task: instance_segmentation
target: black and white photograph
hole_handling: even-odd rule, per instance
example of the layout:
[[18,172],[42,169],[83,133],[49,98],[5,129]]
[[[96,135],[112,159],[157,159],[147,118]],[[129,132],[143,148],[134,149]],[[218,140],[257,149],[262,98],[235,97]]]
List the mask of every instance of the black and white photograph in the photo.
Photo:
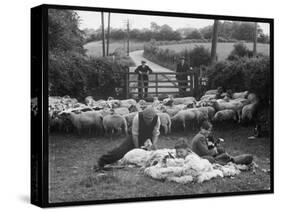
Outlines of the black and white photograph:
[[[238,195],[273,192],[273,83],[272,50],[272,19],[206,15],[130,10],[50,7],[47,11],[48,21],[47,29],[48,59],[47,63],[48,133],[48,200],[49,204],[92,201],[97,202],[155,200],[210,196]],[[36,98],[32,101],[36,106]]]

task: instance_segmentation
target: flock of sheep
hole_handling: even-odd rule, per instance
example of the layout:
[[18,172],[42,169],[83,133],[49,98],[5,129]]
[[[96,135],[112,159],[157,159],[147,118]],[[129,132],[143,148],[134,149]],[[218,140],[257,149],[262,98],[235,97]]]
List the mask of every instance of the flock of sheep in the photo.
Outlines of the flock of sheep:
[[68,96],[60,97],[49,97],[49,131],[62,131],[66,132],[75,131],[79,134],[86,133],[100,135],[111,135],[114,133],[123,133],[127,134],[131,128],[134,116],[148,106],[154,107],[161,122],[161,127],[165,134],[170,133],[172,128],[187,130],[189,128],[194,128],[199,126],[202,121],[209,120],[212,122],[235,121],[240,122],[246,120],[252,120],[253,116],[258,104],[258,99],[256,95],[247,91],[238,93],[233,93],[231,97],[227,96],[221,99],[216,99],[218,90],[209,90],[198,101],[193,97],[174,98],[170,96],[162,101],[155,97],[153,102],[147,102],[144,100],[137,101],[133,99],[118,100],[110,97],[106,100],[95,100],[90,96],[86,97],[84,103],[80,103],[74,98]]

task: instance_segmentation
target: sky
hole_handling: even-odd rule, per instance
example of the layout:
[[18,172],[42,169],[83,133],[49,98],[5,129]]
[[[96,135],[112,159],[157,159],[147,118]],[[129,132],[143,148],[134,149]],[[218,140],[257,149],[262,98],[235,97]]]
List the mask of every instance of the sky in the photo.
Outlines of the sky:
[[[173,17],[159,16],[139,15],[131,14],[111,13],[111,27],[116,28],[125,28],[125,24],[126,20],[129,20],[131,28],[136,28],[140,29],[145,28],[150,28],[150,23],[155,22],[159,25],[167,24],[175,30],[179,28],[189,27],[194,28],[201,28],[205,26],[213,24],[213,20],[207,19],[183,18]],[[96,29],[100,27],[101,23],[101,16],[100,12],[86,11],[76,11],[80,17],[81,21],[79,27],[81,29],[89,28]],[[269,34],[269,24],[263,23],[259,23],[260,26],[265,34]],[[104,13],[105,20],[104,18],[105,25],[107,25],[107,19],[108,13]]]

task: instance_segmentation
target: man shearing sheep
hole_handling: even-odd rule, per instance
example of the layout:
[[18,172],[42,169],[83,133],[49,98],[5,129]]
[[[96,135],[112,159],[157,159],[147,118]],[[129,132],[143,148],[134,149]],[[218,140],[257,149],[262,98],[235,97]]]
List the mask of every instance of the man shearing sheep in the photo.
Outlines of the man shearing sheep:
[[160,119],[157,115],[153,107],[150,106],[145,109],[141,112],[140,112],[134,117],[132,125],[132,130],[129,136],[127,136],[121,145],[105,154],[100,157],[97,163],[94,168],[98,171],[103,169],[106,164],[111,164],[117,161],[123,157],[126,153],[135,148],[146,148],[148,143],[153,144],[149,147],[154,150],[158,148],[156,146],[158,139],[159,134],[160,136]]

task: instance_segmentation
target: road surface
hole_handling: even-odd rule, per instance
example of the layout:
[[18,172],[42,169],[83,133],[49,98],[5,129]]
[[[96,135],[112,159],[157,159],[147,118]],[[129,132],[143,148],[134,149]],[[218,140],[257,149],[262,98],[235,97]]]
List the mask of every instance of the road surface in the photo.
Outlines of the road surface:
[[[140,50],[136,51],[130,52],[130,56],[137,66],[141,65],[141,61],[144,60],[146,61],[146,65],[147,65],[151,68],[154,73],[159,72],[164,72],[171,73],[175,72],[171,70],[152,62],[143,57],[143,50]],[[158,88],[158,92],[168,92],[166,93],[173,92],[177,92],[178,90],[178,88]],[[160,84],[159,82],[159,85],[164,86],[172,86],[177,85],[177,83],[167,82],[163,82]],[[158,77],[158,81],[164,80],[168,80],[163,76],[159,75]],[[137,75],[130,75],[130,80],[135,80],[137,79]],[[175,80],[175,76],[171,75],[165,75],[171,80]],[[155,75],[150,75],[149,78],[149,80],[155,80]],[[149,88],[148,92],[154,92],[157,90],[154,88]],[[135,67],[131,67],[130,70],[130,72],[135,72],[133,71],[137,68]],[[150,82],[149,81],[149,86],[154,86],[155,84],[156,83]],[[132,86],[138,84],[132,82],[130,85]],[[138,91],[136,90],[138,89],[133,89],[134,92]]]

